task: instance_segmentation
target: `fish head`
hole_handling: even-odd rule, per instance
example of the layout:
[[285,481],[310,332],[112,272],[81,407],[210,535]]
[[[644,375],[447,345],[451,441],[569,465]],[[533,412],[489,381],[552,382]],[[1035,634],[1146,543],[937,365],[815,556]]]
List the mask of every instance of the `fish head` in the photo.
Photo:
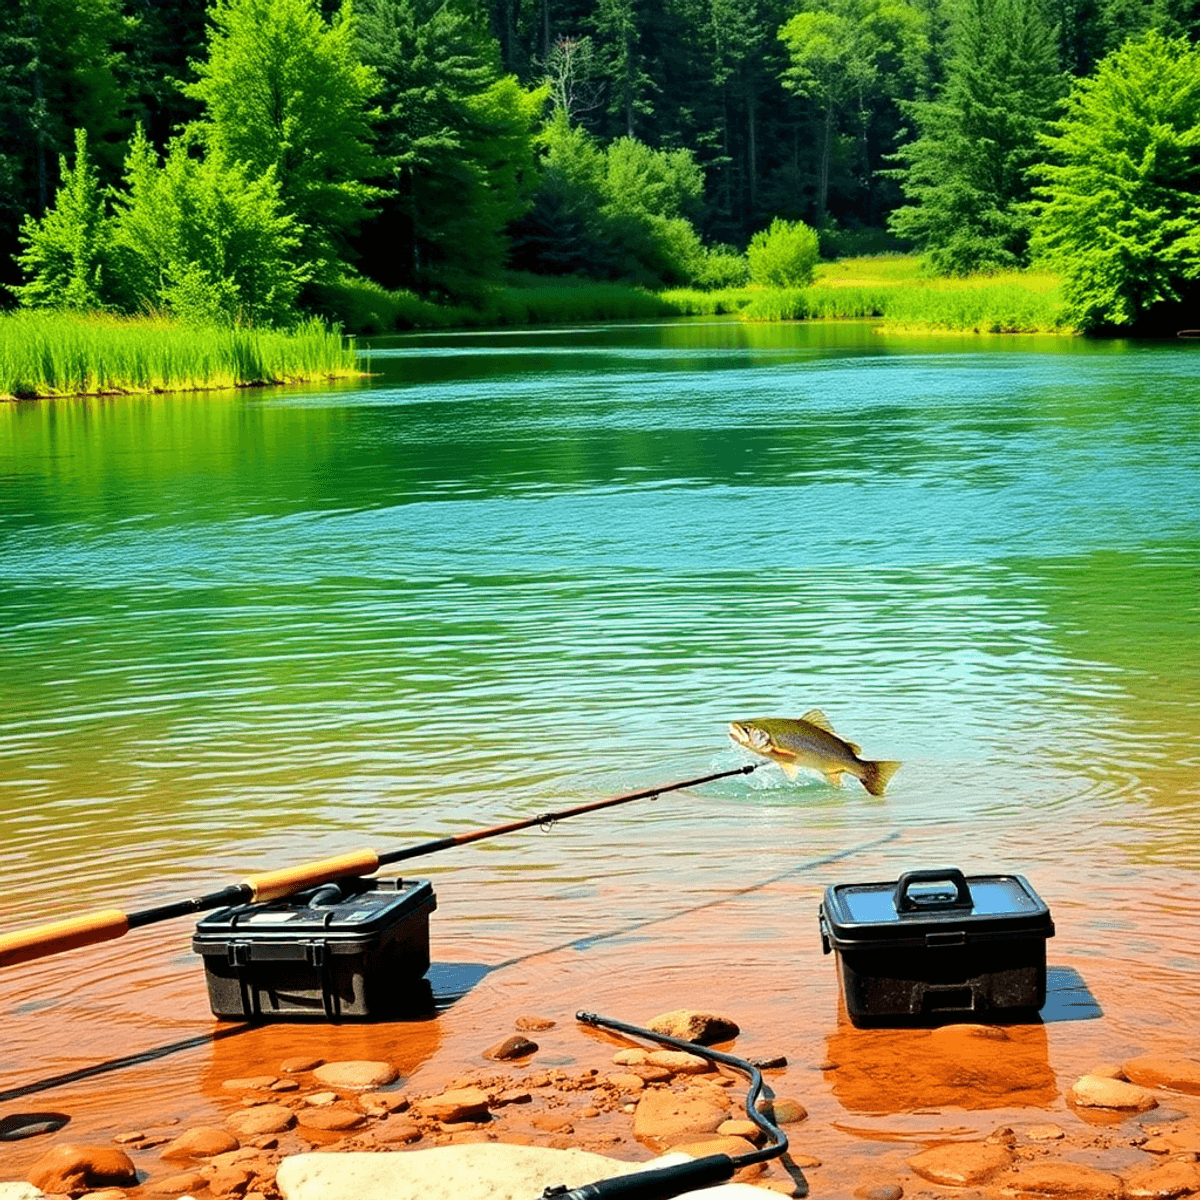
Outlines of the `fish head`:
[[756,753],[767,754],[772,747],[772,739],[770,733],[755,721],[731,721],[728,728],[729,735],[734,742]]

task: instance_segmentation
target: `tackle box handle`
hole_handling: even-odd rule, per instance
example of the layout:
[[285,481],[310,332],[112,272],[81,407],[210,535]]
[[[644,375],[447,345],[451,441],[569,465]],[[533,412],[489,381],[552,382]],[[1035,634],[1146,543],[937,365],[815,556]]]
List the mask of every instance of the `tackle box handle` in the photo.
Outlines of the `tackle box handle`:
[[[906,912],[973,908],[973,899],[963,871],[955,867],[910,870],[902,874],[897,883],[894,895],[894,905],[897,912]],[[955,890],[954,898],[919,901],[908,893],[912,884],[942,882],[953,883]]]

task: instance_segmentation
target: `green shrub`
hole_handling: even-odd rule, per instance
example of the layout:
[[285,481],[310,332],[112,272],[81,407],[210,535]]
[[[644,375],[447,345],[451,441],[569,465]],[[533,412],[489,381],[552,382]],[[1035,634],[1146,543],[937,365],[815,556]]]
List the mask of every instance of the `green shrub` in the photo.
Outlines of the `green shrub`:
[[768,229],[755,234],[750,243],[747,253],[750,275],[754,283],[771,288],[794,288],[807,286],[813,279],[819,251],[819,239],[815,231],[800,221],[790,222],[777,217]]

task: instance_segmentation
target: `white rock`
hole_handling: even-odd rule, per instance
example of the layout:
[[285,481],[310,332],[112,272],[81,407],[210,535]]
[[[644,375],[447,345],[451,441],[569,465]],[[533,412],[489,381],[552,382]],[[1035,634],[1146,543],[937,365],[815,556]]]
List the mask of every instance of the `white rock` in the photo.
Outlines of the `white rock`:
[[23,1181],[14,1182],[0,1182],[0,1200],[45,1200],[44,1195],[38,1188],[31,1184]]
[[[690,1161],[686,1155],[674,1154],[636,1165],[584,1151],[488,1143],[471,1143],[396,1153],[303,1154],[285,1158],[277,1170],[277,1183],[286,1200],[525,1200],[542,1195],[546,1187],[562,1184],[570,1187],[650,1168]],[[726,1184],[685,1194],[701,1200],[762,1200],[762,1190],[743,1184]]]

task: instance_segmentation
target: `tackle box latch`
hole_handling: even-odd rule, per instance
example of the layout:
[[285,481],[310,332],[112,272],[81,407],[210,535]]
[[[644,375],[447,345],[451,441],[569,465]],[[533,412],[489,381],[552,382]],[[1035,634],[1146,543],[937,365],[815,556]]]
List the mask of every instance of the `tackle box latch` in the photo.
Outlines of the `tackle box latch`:
[[925,935],[925,947],[953,947],[966,945],[967,939],[966,932],[962,930],[941,932],[930,932]]

